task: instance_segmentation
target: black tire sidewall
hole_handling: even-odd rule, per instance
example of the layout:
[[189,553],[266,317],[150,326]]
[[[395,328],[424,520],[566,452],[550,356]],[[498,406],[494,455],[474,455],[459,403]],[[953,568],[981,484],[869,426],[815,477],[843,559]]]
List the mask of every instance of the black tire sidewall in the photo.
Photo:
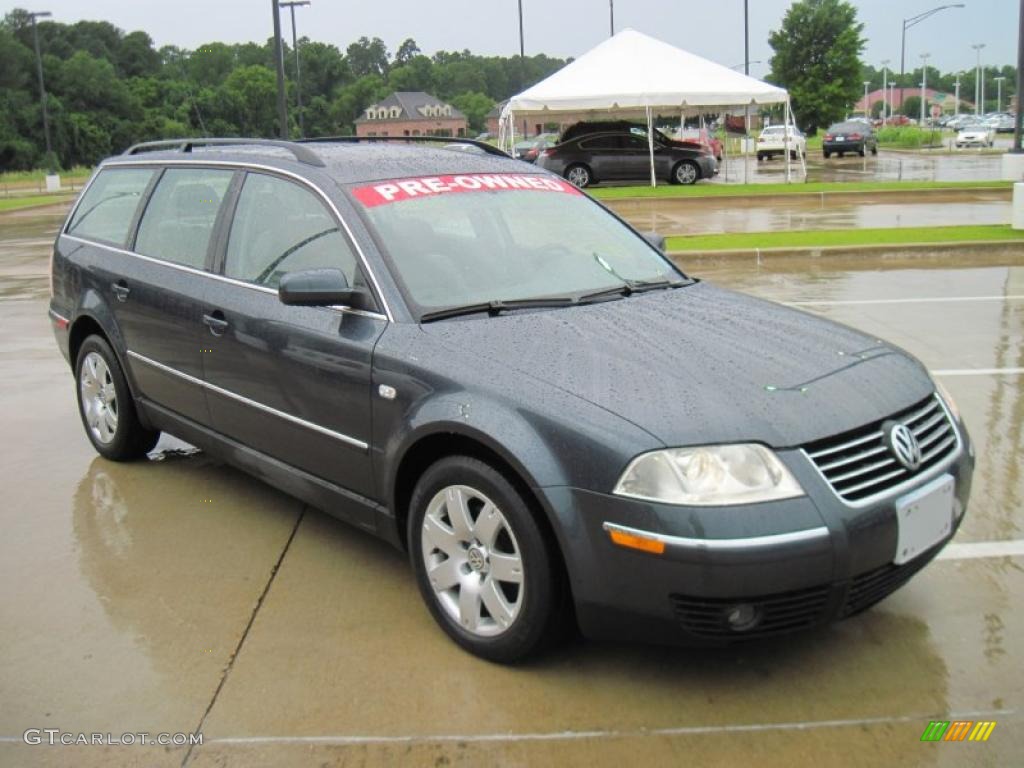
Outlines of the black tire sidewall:
[[[99,454],[111,460],[122,461],[135,458],[151,449],[159,434],[143,429],[138,420],[132,395],[119,360],[108,343],[98,335],[88,337],[80,346],[75,364],[75,385],[79,414],[87,437]],[[81,369],[86,356],[92,352],[99,354],[107,365],[114,385],[117,402],[117,426],[112,442],[104,444],[96,439],[87,423],[82,402],[81,383]]]
[[[410,502],[408,538],[410,557],[422,597],[435,620],[453,640],[468,651],[488,660],[505,663],[520,661],[540,649],[551,636],[555,621],[555,610],[561,605],[554,561],[550,547],[531,509],[514,486],[502,473],[480,460],[465,456],[452,456],[440,460],[425,471],[416,486]],[[525,574],[523,600],[519,614],[509,629],[495,637],[479,637],[468,632],[456,624],[438,602],[427,576],[422,553],[422,524],[428,504],[437,492],[450,485],[466,485],[481,491],[498,506],[512,529],[518,544]]]

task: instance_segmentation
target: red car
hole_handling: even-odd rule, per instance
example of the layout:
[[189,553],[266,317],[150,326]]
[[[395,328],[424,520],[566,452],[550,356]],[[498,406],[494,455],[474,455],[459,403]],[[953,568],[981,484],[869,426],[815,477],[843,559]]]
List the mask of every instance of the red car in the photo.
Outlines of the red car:
[[692,129],[683,129],[680,134],[679,143],[699,147],[706,147],[712,152],[717,160],[721,162],[723,158],[723,145],[721,140],[716,137],[706,128],[696,128]]

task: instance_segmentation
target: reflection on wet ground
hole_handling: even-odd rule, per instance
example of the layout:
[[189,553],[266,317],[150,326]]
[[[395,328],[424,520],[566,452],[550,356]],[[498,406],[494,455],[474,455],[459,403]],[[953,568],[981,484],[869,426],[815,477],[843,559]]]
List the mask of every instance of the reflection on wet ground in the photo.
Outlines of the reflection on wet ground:
[[[463,654],[435,628],[418,596],[405,558],[381,543],[165,436],[151,461],[117,465],[97,457],[81,431],[71,377],[52,340],[43,296],[17,287],[18,280],[45,280],[50,218],[12,235],[0,219],[0,322],[4,330],[0,391],[7,444],[0,470],[5,499],[0,516],[0,765],[107,765],[139,760],[148,765],[182,765],[185,750],[131,747],[32,747],[19,743],[25,728],[59,728],[68,731],[193,731],[201,722],[206,742],[189,755],[188,765],[391,764],[746,764],[1011,764],[1024,750],[1024,675],[1014,650],[1024,632],[1024,573],[1020,556],[937,561],[882,605],[831,628],[785,640],[710,652],[575,642],[532,664],[504,669]],[[921,258],[699,262],[689,266],[695,275],[864,328],[914,352],[936,371],[1024,367],[1024,264]],[[1020,374],[941,375],[961,406],[979,450],[975,490],[959,541],[1020,540],[1022,536],[1024,390]],[[999,724],[987,745],[919,743],[929,719],[997,719]]]
[[[983,154],[971,151],[933,154],[881,150],[877,157],[869,155],[864,158],[848,155],[842,158],[834,156],[826,161],[820,152],[810,151],[807,158],[807,180],[813,182],[860,181],[952,181],[997,179],[1001,177],[1001,157],[997,154]],[[756,158],[727,157],[715,183],[776,183],[785,181],[786,167],[782,158],[757,163]],[[793,179],[803,180],[798,163],[793,162],[791,170]]]
[[711,198],[679,199],[640,199],[608,201],[609,206],[640,231],[655,231],[665,236],[706,233],[841,229],[848,228],[885,228],[999,224],[1009,224],[1011,214],[1010,189],[994,190],[960,190],[952,192],[854,194],[826,194],[807,196],[776,196],[769,199],[745,198],[726,200]]

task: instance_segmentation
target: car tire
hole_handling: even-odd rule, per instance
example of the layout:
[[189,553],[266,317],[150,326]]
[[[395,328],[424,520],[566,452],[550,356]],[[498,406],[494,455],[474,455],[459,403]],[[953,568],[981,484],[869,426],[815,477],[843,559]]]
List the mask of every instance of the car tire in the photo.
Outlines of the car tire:
[[688,160],[683,160],[676,164],[672,171],[671,182],[684,185],[694,185],[701,177],[701,173],[699,168],[696,163]]
[[823,151],[823,154],[825,159],[829,159],[831,156],[831,152],[827,151]]
[[87,436],[98,453],[108,459],[116,461],[127,461],[144,457],[155,445],[161,433],[146,428],[140,423],[133,398],[118,360],[108,342],[99,335],[91,335],[82,343],[76,359],[75,376],[80,416]]
[[585,188],[590,186],[593,182],[593,178],[590,169],[586,165],[577,163],[569,166],[564,173],[564,177],[575,186],[579,188]]
[[[462,648],[484,659],[504,663],[517,662],[537,653],[557,637],[570,614],[569,602],[559,576],[553,538],[545,534],[530,507],[510,479],[490,465],[475,458],[460,455],[443,458],[428,468],[417,482],[410,502],[408,539],[410,556],[421,594],[437,624]],[[499,561],[503,578],[495,578]]]
[[876,145],[871,148],[871,153],[874,157],[878,155],[878,149],[877,145]]
[[865,148],[863,145],[858,151],[858,155],[861,157],[865,157],[866,153]]
[[764,153],[758,152],[757,155],[757,161],[760,162],[764,161],[766,158]]

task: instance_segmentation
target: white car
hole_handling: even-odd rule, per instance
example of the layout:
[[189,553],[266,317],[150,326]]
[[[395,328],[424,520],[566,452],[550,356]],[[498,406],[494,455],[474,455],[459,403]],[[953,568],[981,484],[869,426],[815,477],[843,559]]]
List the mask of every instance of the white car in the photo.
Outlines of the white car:
[[992,147],[994,143],[995,131],[993,127],[984,123],[976,123],[962,127],[956,137],[955,144],[956,148],[975,147]]
[[[798,155],[806,156],[806,136],[793,126],[787,128],[781,125],[764,128],[757,140],[756,153],[758,161],[769,159],[776,155],[785,155],[787,141],[792,159],[797,159]],[[788,131],[788,140],[786,135]]]

